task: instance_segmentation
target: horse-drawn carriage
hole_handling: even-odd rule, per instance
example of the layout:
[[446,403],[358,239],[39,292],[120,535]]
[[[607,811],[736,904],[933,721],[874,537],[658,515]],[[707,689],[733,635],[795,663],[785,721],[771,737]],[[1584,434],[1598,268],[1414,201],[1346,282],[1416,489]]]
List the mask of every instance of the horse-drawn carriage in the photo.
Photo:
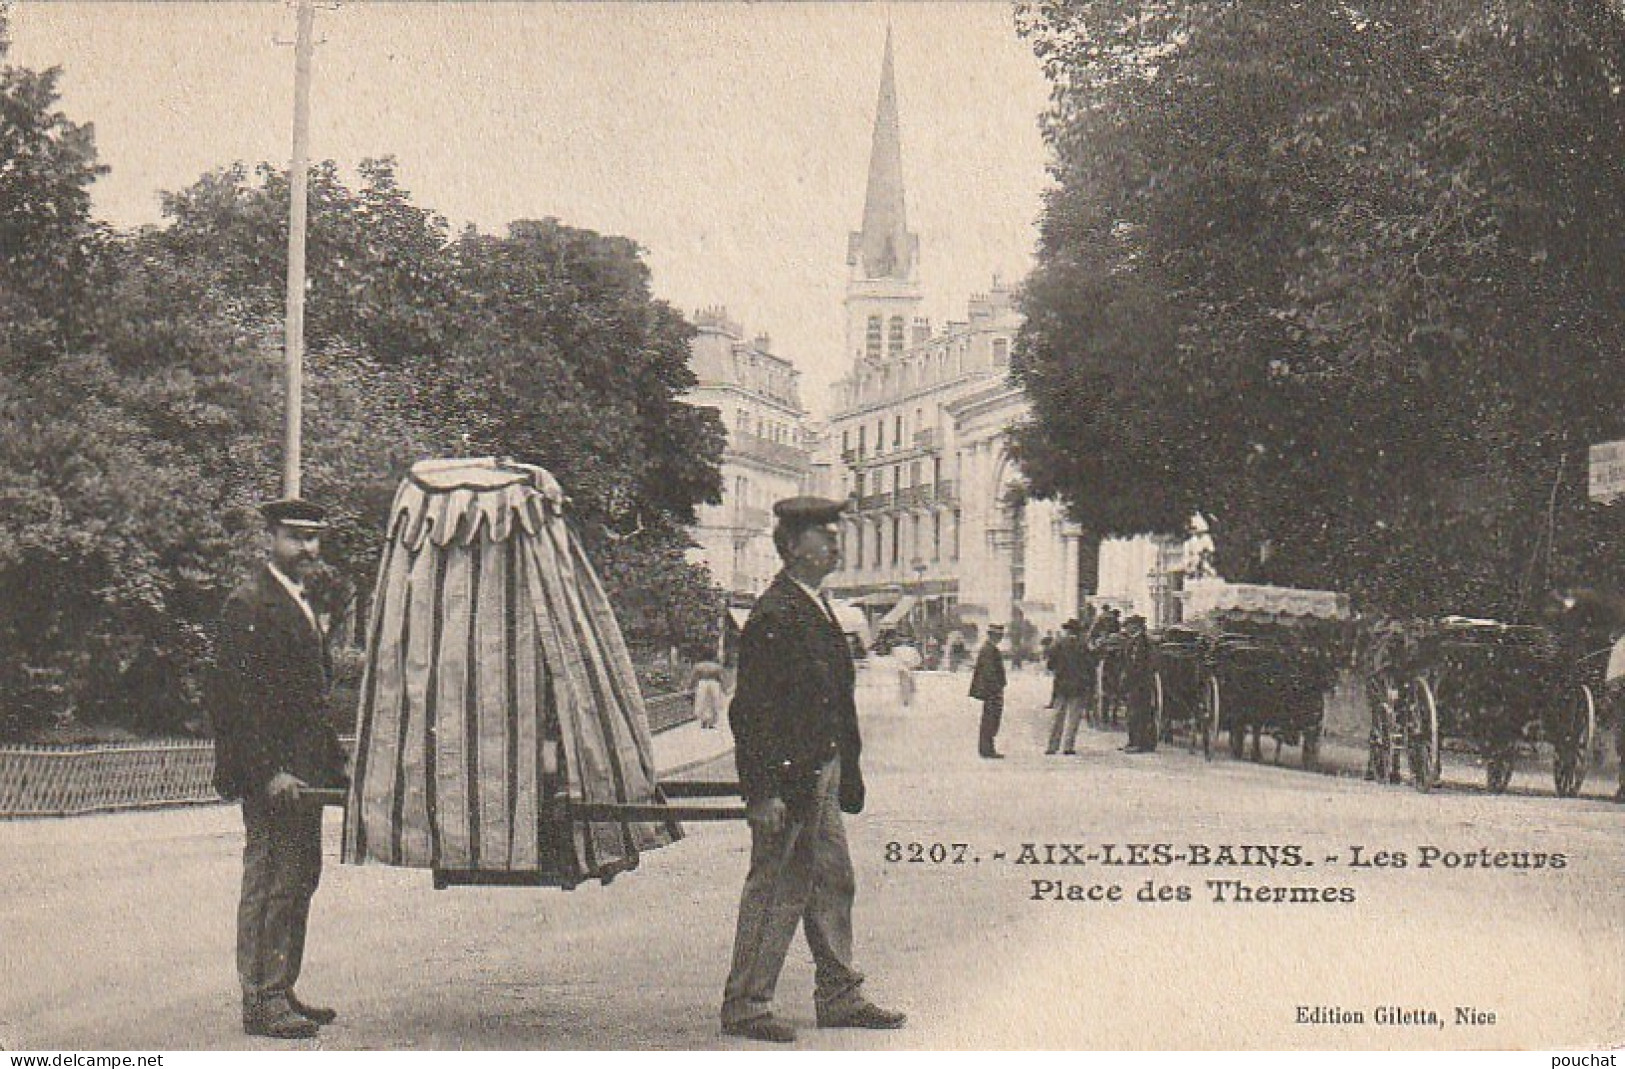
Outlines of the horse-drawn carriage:
[[1163,630],[1157,638],[1157,668],[1154,682],[1155,712],[1159,739],[1172,743],[1182,734],[1192,750],[1200,748],[1205,757],[1209,757],[1219,727],[1209,714],[1218,707],[1207,699],[1211,658],[1211,647],[1207,635],[1201,630],[1186,626],[1173,626]]
[[1276,741],[1277,757],[1283,745],[1301,745],[1304,767],[1316,766],[1326,695],[1333,687],[1342,661],[1349,614],[1347,597],[1338,593],[1266,586],[1212,582],[1191,587],[1186,599],[1187,627],[1166,629],[1160,641],[1157,689],[1160,726],[1171,735],[1182,727],[1192,743],[1208,755],[1221,730],[1227,732],[1231,755],[1240,759],[1246,751],[1246,735],[1252,731],[1252,759],[1262,759],[1262,736],[1268,732]]
[[1555,789],[1560,797],[1576,796],[1583,784],[1587,752],[1596,730],[1596,696],[1607,651],[1577,651],[1550,628],[1448,616],[1441,620],[1379,625],[1374,631],[1368,676],[1372,713],[1370,768],[1376,779],[1398,782],[1406,765],[1417,788],[1427,791],[1440,781],[1442,746],[1455,739],[1474,747],[1484,759],[1487,789],[1497,793],[1508,788],[1519,750],[1545,744],[1552,746]]

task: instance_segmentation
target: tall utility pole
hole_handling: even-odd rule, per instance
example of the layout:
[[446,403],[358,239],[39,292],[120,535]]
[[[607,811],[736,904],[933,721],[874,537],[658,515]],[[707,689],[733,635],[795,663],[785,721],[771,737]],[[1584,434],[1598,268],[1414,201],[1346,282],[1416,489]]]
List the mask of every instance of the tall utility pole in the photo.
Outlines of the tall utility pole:
[[292,156],[289,173],[290,204],[285,341],[285,379],[286,391],[283,490],[286,497],[298,497],[301,493],[303,348],[305,297],[305,260],[308,199],[308,133],[313,42],[314,0],[297,0],[295,91]]

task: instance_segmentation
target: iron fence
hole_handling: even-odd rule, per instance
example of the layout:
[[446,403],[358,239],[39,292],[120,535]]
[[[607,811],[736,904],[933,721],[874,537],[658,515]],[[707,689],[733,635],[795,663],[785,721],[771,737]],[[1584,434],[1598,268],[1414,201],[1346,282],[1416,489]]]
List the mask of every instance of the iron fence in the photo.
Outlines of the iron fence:
[[[156,740],[143,742],[84,746],[0,746],[0,818],[53,817],[171,805],[210,803],[220,800],[213,786],[214,746],[210,740]],[[651,695],[645,702],[651,732],[660,733],[693,719],[691,703],[686,693]]]

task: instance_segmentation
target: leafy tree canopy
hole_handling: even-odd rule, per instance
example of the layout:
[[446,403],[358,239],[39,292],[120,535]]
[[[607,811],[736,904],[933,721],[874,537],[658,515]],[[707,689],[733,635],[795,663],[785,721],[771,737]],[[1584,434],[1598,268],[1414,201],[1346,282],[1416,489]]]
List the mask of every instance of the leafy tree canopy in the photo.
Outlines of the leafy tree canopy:
[[[100,172],[89,130],[56,110],[56,74],[6,67],[0,19],[0,505],[0,738],[76,717],[163,731],[200,725],[198,677],[221,600],[257,551],[255,503],[275,494],[281,465],[282,356],[288,175],[271,165],[224,167],[165,197],[166,224],[127,234],[100,228],[89,216],[88,186]],[[683,404],[691,328],[653,293],[636,244],[549,221],[515,223],[505,236],[449,235],[444,218],[414,204],[387,159],[365,162],[353,186],[331,162],[314,167],[310,184],[304,486],[334,512],[323,606],[339,613],[373,581],[381,522],[400,475],[413,459],[464,452],[513,456],[551,468],[573,496],[573,513],[636,640],[652,646],[697,644],[714,632],[718,596],[707,575],[681,560],[696,502],[718,498],[723,433],[714,413]]]
[[1054,86],[1045,125],[1055,183],[1046,203],[1037,269],[1027,288],[1015,369],[1033,399],[1033,421],[1018,433],[1019,456],[1036,493],[1064,497],[1079,520],[1099,532],[1177,531],[1196,509],[1212,518],[1221,571],[1232,577],[1345,588],[1387,611],[1526,613],[1538,587],[1600,563],[1576,548],[1610,538],[1611,518],[1585,501],[1585,447],[1621,435],[1625,379],[1617,373],[1625,307],[1625,166],[1625,23],[1603,0],[1318,4],[1278,0],[1084,0],[1018,4],[1018,20]]

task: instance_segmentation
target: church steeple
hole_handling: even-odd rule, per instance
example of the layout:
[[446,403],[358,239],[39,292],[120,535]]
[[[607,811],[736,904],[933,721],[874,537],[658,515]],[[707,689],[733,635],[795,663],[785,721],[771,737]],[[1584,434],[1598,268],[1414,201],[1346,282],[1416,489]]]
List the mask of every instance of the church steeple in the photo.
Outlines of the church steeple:
[[857,278],[909,280],[915,277],[919,245],[918,237],[908,231],[905,207],[900,130],[895,83],[891,31],[888,25],[884,51],[871,150],[861,231],[850,237],[848,260]]
[[908,230],[905,209],[901,145],[890,26],[887,27],[861,230],[849,234],[847,260],[849,272],[845,302],[846,351],[856,363],[875,363],[903,357],[919,327],[917,314],[922,298],[919,277],[919,238]]

